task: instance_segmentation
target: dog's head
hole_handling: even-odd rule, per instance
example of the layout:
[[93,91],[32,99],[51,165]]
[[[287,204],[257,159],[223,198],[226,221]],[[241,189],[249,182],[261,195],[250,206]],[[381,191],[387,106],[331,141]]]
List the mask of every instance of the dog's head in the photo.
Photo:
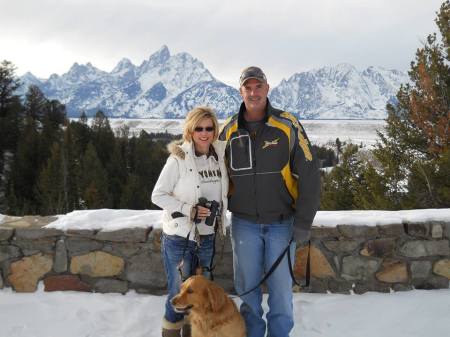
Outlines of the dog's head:
[[218,312],[225,305],[227,296],[223,289],[203,276],[199,275],[195,275],[186,280],[182,285],[180,291],[171,301],[175,311],[188,313],[190,310],[200,312]]

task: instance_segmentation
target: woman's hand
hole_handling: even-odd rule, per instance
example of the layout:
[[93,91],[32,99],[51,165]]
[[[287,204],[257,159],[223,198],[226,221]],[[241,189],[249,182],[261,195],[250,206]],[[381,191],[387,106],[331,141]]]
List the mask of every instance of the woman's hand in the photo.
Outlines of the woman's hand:
[[196,218],[202,221],[204,221],[211,213],[209,209],[202,206],[197,205],[196,207],[197,209],[197,213]]

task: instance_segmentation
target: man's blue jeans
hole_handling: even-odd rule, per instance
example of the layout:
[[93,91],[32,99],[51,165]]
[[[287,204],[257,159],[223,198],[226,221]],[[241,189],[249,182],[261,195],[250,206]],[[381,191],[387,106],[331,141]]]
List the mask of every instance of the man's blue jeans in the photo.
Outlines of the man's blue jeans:
[[[189,240],[183,257],[183,253],[186,245],[186,239],[180,236],[170,235],[163,233],[161,237],[161,251],[163,256],[165,271],[166,271],[168,286],[168,294],[165,306],[165,313],[164,318],[170,322],[175,323],[184,319],[184,315],[175,312],[170,302],[171,299],[179,292],[182,281],[178,266],[183,259],[182,271],[184,280],[194,274],[197,267],[209,267],[212,255],[213,247],[213,235],[209,235],[201,236],[200,245],[196,250],[196,242]],[[209,278],[208,271],[205,276]]]
[[[293,234],[293,219],[269,224],[258,224],[232,216],[231,232],[233,252],[234,283],[237,293],[241,294],[257,285],[264,275],[287,246]],[[266,281],[269,295],[268,300],[269,311],[266,316],[267,322],[268,337],[288,337],[294,325],[293,312],[292,280],[290,274],[287,256],[285,256],[274,272]],[[247,329],[247,337],[265,337],[266,324],[263,319],[262,292],[259,288],[244,296],[240,309],[245,321]],[[291,243],[291,250],[292,264],[295,256],[295,243]]]

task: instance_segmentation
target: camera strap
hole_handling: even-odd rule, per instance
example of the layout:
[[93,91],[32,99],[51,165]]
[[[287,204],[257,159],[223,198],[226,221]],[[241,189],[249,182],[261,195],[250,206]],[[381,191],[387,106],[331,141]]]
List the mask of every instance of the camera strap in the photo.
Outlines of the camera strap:
[[216,252],[216,239],[218,226],[218,222],[220,221],[219,217],[216,217],[215,221],[214,228],[213,245],[211,258],[210,263],[208,270],[210,277],[211,281],[215,280],[214,279],[213,270],[215,269],[214,260]]

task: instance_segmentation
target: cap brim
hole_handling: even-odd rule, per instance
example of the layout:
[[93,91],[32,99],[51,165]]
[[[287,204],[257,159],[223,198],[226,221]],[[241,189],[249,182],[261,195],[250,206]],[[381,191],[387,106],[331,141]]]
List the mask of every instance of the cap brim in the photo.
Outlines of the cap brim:
[[245,83],[245,82],[251,79],[255,79],[261,82],[266,83],[266,80],[264,78],[258,77],[249,77],[241,81],[240,85],[246,84]]

